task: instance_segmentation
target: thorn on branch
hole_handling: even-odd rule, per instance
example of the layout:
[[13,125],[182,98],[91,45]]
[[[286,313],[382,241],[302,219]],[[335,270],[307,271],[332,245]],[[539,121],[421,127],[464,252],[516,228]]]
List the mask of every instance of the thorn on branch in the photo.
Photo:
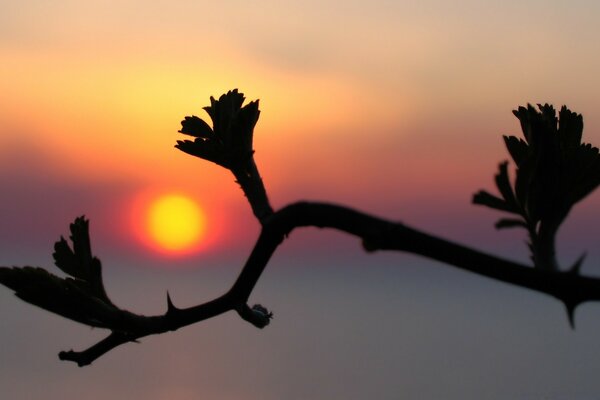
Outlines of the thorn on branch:
[[574,316],[575,310],[578,304],[576,303],[568,302],[564,302],[566,308],[569,325],[573,331],[574,329],[575,331],[575,321]]
[[167,290],[167,315],[171,314],[179,310],[173,303],[169,293]]
[[585,251],[576,261],[572,267],[570,268],[568,272],[575,275],[580,275],[580,273],[581,267],[587,255],[587,254]]

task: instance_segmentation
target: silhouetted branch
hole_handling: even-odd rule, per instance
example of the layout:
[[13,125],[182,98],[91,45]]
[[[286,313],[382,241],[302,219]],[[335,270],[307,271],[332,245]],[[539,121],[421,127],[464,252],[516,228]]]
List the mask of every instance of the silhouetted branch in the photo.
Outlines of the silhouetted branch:
[[[397,250],[416,254],[494,279],[551,295],[565,303],[572,324],[572,314],[576,306],[586,301],[600,300],[600,279],[583,277],[574,272],[555,272],[541,270],[493,256],[419,231],[403,224],[375,217],[338,205],[319,203],[300,202],[288,206],[273,214],[265,221],[260,235],[254,248],[238,278],[230,290],[222,296],[203,304],[188,308],[176,308],[169,297],[167,301],[167,311],[164,315],[154,316],[137,315],[115,308],[110,316],[102,326],[113,331],[108,337],[85,351],[78,352],[72,351],[59,353],[60,359],[76,362],[80,366],[87,365],[113,348],[149,335],[164,333],[211,318],[234,309],[245,320],[260,328],[267,326],[273,314],[259,304],[251,308],[246,304],[263,271],[277,248],[294,229],[304,227],[332,228],[359,237],[367,251],[384,250]],[[20,271],[12,268],[0,268],[0,281],[6,285],[8,271]],[[89,324],[88,322],[73,318],[69,314],[59,313],[65,317]]]
[[236,311],[241,318],[259,328],[267,326],[274,315],[261,305],[247,306],[248,299],[275,251],[294,229],[302,227],[332,228],[360,238],[365,251],[389,250],[402,251],[419,255],[471,272],[555,297],[565,305],[571,327],[575,308],[583,302],[600,300],[600,279],[580,276],[579,272],[583,256],[567,271],[559,270],[554,253],[554,240],[556,232],[572,206],[600,184],[600,157],[596,148],[581,142],[583,118],[563,107],[560,112],[560,124],[551,105],[539,106],[541,113],[530,107],[520,109],[514,113],[520,120],[527,141],[505,136],[505,143],[517,167],[517,179],[512,185],[508,173],[508,163],[502,163],[495,179],[501,198],[482,190],[474,196],[473,202],[513,214],[497,222],[496,228],[522,227],[528,230],[534,265],[528,266],[497,257],[420,231],[400,223],[379,218],[340,205],[314,202],[297,202],[274,212],[270,204],[254,158],[252,144],[253,130],[260,112],[256,101],[243,106],[244,96],[234,89],[216,100],[211,97],[211,106],[205,108],[212,120],[213,128],[198,117],[186,117],[179,132],[195,137],[194,141],[178,141],[176,148],[230,169],[243,190],[262,229],[255,245],[240,274],[228,292],[213,300],[190,308],[177,308],[167,294],[167,312],[157,316],[136,315],[113,304],[104,290],[100,261],[92,255],[87,220],[80,216],[70,225],[72,249],[63,237],[55,244],[54,263],[69,277],[61,278],[42,269],[29,267],[17,268],[0,267],[0,283],[14,290],[16,295],[25,301],[80,323],[110,330],[109,336],[86,350],[61,352],[58,358],[75,362],[80,366],[87,365],[114,348],[149,335],[160,334],[208,319],[229,311]]
[[72,351],[74,350],[60,352],[58,356],[60,360],[71,361],[75,362],[80,367],[82,367],[90,364],[98,358],[119,345],[135,340],[128,338],[128,335],[113,332],[106,338],[86,350],[80,352]]
[[566,306],[571,325],[573,325],[573,312],[578,305],[586,301],[600,300],[600,279],[579,276],[580,259],[573,269],[565,272],[540,270],[481,252],[425,233],[405,225],[370,216],[342,206],[330,204],[301,202],[291,205],[274,214],[266,223],[248,262],[232,289],[237,295],[243,295],[243,301],[247,299],[271,256],[277,247],[292,230],[299,227],[310,226],[335,229],[349,233],[362,239],[364,248],[368,251],[383,250],[396,250],[420,255],[462,269],[504,282],[550,295],[560,300]]
[[176,148],[186,153],[215,163],[231,171],[240,185],[252,208],[254,214],[261,223],[273,210],[269,202],[264,186],[253,157],[253,131],[259,117],[258,101],[253,101],[242,107],[246,97],[236,89],[222,95],[218,100],[211,96],[211,106],[203,108],[209,115],[213,124],[212,128],[203,120],[196,116],[186,117],[181,123],[183,128],[178,132],[194,137],[194,141],[186,140],[177,141]]

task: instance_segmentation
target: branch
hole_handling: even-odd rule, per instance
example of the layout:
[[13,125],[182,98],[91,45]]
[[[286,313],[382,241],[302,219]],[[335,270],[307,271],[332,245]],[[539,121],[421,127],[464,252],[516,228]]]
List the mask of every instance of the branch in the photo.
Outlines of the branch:
[[273,213],[273,210],[269,202],[265,187],[253,157],[252,157],[241,167],[236,167],[231,169],[238,183],[242,189],[246,197],[250,204],[254,214],[260,223],[263,223],[267,217]]
[[[164,315],[152,316],[137,315],[115,307],[109,311],[102,307],[102,323],[92,324],[96,319],[74,318],[71,309],[77,309],[77,316],[85,312],[79,303],[69,305],[65,302],[61,303],[61,309],[54,309],[35,302],[23,294],[25,289],[14,283],[23,275],[31,272],[31,268],[10,268],[0,267],[0,282],[16,290],[16,294],[25,300],[71,319],[91,325],[109,329],[113,332],[105,339],[86,350],[79,352],[71,351],[59,353],[59,359],[76,362],[80,366],[87,365],[114,348],[149,335],[164,333],[211,318],[234,309],[245,320],[260,328],[267,326],[273,314],[259,304],[251,308],[246,304],[255,286],[273,254],[286,237],[296,228],[309,226],[335,229],[361,238],[366,251],[385,250],[397,250],[416,254],[491,278],[554,296],[563,302],[568,310],[571,323],[576,306],[586,301],[600,300],[600,279],[583,277],[574,272],[552,272],[536,269],[477,251],[416,230],[403,224],[379,218],[339,205],[320,203],[299,202],[288,206],[274,213],[265,220],[256,244],[239,276],[229,291],[222,296],[203,304],[183,309],[175,307],[171,299],[167,296],[167,311]],[[27,288],[40,288],[31,284],[31,277],[27,276]],[[62,279],[45,272],[53,281]]]
[[78,352],[72,350],[68,351],[61,351],[58,356],[60,360],[71,361],[75,362],[80,367],[88,365],[101,356],[119,345],[136,340],[128,338],[126,334],[111,333],[108,337],[84,351]]
[[468,271],[500,281],[547,294],[559,299],[566,307],[570,324],[574,326],[573,314],[576,307],[583,302],[600,300],[600,279],[580,276],[579,269],[582,259],[577,262],[574,268],[567,272],[541,270],[494,256],[427,234],[403,224],[374,217],[339,205],[320,203],[299,202],[286,207],[273,215],[266,223],[248,262],[233,287],[231,292],[245,296],[240,299],[247,300],[269,259],[278,246],[294,228],[309,226],[337,229],[361,238],[366,251],[385,250],[396,250],[420,255]]
[[[107,352],[125,343],[134,342],[143,337],[175,330],[233,310],[244,320],[259,328],[267,326],[274,315],[261,305],[250,307],[246,303],[275,250],[295,228],[310,226],[335,229],[359,237],[366,251],[387,250],[403,251],[419,255],[490,278],[553,296],[565,305],[570,324],[574,326],[574,310],[583,302],[600,300],[600,279],[580,276],[579,270],[583,257],[568,271],[559,271],[551,261],[540,260],[538,252],[549,249],[559,225],[573,205],[600,184],[600,156],[597,149],[581,142],[582,117],[565,108],[561,109],[561,125],[557,127],[553,109],[548,106],[540,107],[542,114],[532,109],[520,109],[516,114],[524,126],[534,120],[536,126],[524,130],[528,144],[511,137],[505,139],[509,152],[519,167],[514,190],[508,177],[507,164],[501,164],[496,182],[502,198],[481,191],[474,196],[475,203],[518,215],[517,219],[501,219],[497,228],[529,227],[533,243],[539,233],[534,228],[549,221],[557,221],[557,225],[552,225],[542,249],[533,248],[535,268],[490,255],[417,230],[400,223],[378,218],[340,205],[321,203],[297,202],[274,213],[254,160],[252,144],[253,130],[259,115],[258,100],[243,106],[244,96],[234,89],[216,100],[211,97],[211,106],[205,108],[213,123],[212,129],[206,122],[195,116],[185,118],[180,132],[196,139],[179,141],[176,147],[185,152],[215,163],[232,171],[251,205],[254,214],[262,225],[261,233],[239,276],[229,291],[214,300],[190,308],[178,309],[167,294],[167,310],[164,315],[152,316],[137,315],[117,307],[106,294],[102,280],[100,261],[92,255],[87,222],[82,216],[71,225],[72,250],[64,238],[55,244],[54,263],[69,277],[61,278],[42,269],[29,267],[17,268],[0,267],[0,283],[14,290],[16,295],[25,301],[80,323],[111,330],[109,336],[86,350],[78,352],[72,350],[59,353],[59,359],[76,362],[80,366],[88,365]],[[549,181],[544,173],[553,159],[569,174],[558,175]],[[563,149],[563,156],[555,154],[554,149]],[[546,138],[543,146],[537,145],[539,138]]]
[[575,272],[553,272],[537,269],[490,255],[419,231],[403,224],[379,218],[339,205],[320,203],[299,202],[288,206],[273,214],[266,220],[252,252],[234,285],[226,294],[210,302],[186,309],[177,309],[168,297],[168,310],[165,315],[152,317],[136,316],[121,328],[125,332],[114,332],[104,340],[82,352],[61,352],[59,356],[61,360],[75,361],[79,366],[87,365],[110,350],[125,343],[135,341],[145,336],[167,332],[211,318],[234,309],[245,320],[260,328],[267,326],[273,315],[260,305],[250,308],[246,304],[255,286],[272,256],[279,246],[294,229],[304,227],[330,228],[345,232],[362,239],[364,248],[368,251],[385,250],[396,250],[416,254],[493,279],[550,295],[562,301],[567,310],[570,323],[573,327],[573,314],[576,307],[583,302],[600,300],[600,279],[584,277]]

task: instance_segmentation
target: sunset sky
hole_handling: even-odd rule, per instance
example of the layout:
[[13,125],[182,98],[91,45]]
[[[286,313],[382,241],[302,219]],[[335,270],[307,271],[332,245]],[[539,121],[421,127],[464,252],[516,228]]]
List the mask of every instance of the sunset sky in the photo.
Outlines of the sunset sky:
[[[238,88],[250,100],[260,99],[261,116],[255,131],[255,158],[275,209],[301,199],[335,201],[522,262],[529,260],[522,231],[496,232],[492,226],[500,214],[469,204],[478,189],[491,190],[498,163],[508,158],[500,135],[521,133],[511,109],[530,103],[565,104],[585,117],[584,141],[600,145],[600,4],[596,1],[340,1],[336,0],[270,1],[0,1],[0,265],[51,265],[52,245],[77,215],[89,217],[94,251],[103,260],[108,290],[126,308],[149,314],[164,313],[166,289],[189,306],[228,290],[253,245],[260,228],[230,172],[174,149],[184,115],[208,118],[202,107],[227,90]],[[363,255],[356,240],[337,233],[308,230],[295,232],[275,256],[254,294],[277,312],[272,327],[257,332],[232,315],[118,349],[82,371],[55,358],[58,350],[85,348],[104,335],[20,303],[7,288],[0,288],[0,388],[13,399],[77,397],[84,400],[105,398],[184,399],[278,399],[418,399],[588,399],[600,392],[597,378],[600,324],[595,304],[582,307],[577,332],[569,331],[561,305],[550,299],[402,254]],[[200,245],[182,255],[162,251],[146,236],[146,211],[158,194],[185,194],[201,206],[206,224]],[[596,193],[577,206],[559,234],[559,260],[566,266],[587,250],[586,273],[599,275],[600,196]]]

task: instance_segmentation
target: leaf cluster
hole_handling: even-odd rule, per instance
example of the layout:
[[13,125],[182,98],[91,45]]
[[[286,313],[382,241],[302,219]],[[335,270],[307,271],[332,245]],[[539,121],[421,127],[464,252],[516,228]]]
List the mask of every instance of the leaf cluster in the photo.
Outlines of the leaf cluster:
[[495,181],[500,197],[483,190],[475,194],[473,198],[474,203],[516,215],[514,217],[501,219],[495,224],[498,229],[513,227],[524,227],[529,231],[534,258],[536,251],[542,251],[535,246],[542,241],[542,235],[550,238],[545,243],[552,240],[561,224],[565,219],[574,205],[595,189],[600,183],[600,156],[597,148],[582,142],[583,124],[583,117],[563,106],[557,117],[555,109],[550,105],[538,105],[538,109],[530,105],[513,110],[513,114],[519,119],[524,139],[513,136],[504,136],[504,142],[509,153],[516,166],[516,178],[513,184],[509,178],[507,161],[501,163]]
[[121,311],[111,301],[106,294],[102,280],[101,264],[99,259],[92,255],[88,231],[89,223],[84,217],[79,217],[70,225],[72,249],[63,237],[55,243],[53,256],[55,265],[68,276],[63,278],[50,273],[44,269],[35,267],[11,268],[0,268],[0,283],[14,290],[16,295],[23,300],[54,313],[84,324],[95,327],[109,328],[115,325],[115,312]]
[[258,99],[242,106],[246,97],[235,89],[220,96],[218,100],[210,96],[211,105],[203,108],[208,114],[212,121],[212,127],[202,119],[196,116],[186,116],[182,123],[182,129],[178,132],[194,137],[194,141],[188,140],[178,141],[175,147],[189,154],[215,163],[228,169],[233,169],[249,160],[253,153],[253,131],[260,115]]

